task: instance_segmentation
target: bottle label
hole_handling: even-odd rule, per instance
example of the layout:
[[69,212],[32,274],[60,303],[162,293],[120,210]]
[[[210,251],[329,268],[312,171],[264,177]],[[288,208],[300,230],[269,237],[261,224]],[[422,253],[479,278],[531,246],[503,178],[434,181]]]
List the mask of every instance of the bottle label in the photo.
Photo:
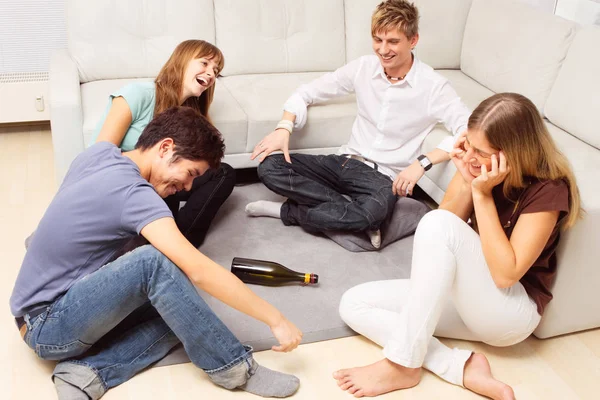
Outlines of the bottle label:
[[304,282],[305,284],[309,284],[310,282],[310,276],[311,274],[309,273],[305,273],[305,277]]

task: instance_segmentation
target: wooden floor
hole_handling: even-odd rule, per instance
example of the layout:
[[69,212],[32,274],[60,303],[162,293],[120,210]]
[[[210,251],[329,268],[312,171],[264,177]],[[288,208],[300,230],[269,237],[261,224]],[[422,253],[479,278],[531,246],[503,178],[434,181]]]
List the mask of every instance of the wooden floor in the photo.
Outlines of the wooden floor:
[[[56,397],[50,378],[54,363],[38,360],[32,351],[21,341],[8,307],[8,300],[25,251],[23,239],[34,230],[55,191],[51,135],[48,126],[0,127],[0,253],[2,260],[0,271],[0,339],[0,386],[2,399],[51,399]],[[567,399],[600,399],[600,329],[544,340],[530,338],[521,344],[507,348],[495,348],[477,343],[444,340],[448,345],[472,349],[487,354],[497,377],[513,387],[518,399],[562,400]],[[293,399],[349,399],[353,397],[338,389],[330,374],[338,368],[369,364],[382,358],[380,348],[362,337],[352,337],[301,346],[291,354],[280,354],[269,351],[257,353],[255,358],[266,366],[297,375],[301,381],[301,387]],[[242,392],[230,392],[212,385],[203,373],[189,364],[149,369],[120,386],[111,390],[103,397],[108,400],[127,399],[257,399],[258,397]],[[481,398],[461,388],[446,383],[426,371],[421,383],[415,388],[382,396],[381,399],[475,399]]]

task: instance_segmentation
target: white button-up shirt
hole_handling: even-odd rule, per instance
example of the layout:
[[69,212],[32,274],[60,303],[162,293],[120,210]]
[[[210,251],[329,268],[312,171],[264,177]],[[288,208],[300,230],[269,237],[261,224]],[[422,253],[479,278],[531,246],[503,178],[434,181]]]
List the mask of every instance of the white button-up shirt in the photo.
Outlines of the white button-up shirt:
[[[421,146],[426,136],[439,121],[456,136],[466,130],[470,112],[453,89],[447,79],[437,73],[429,66],[421,62],[415,57],[410,71],[402,81],[390,84],[376,55],[370,55],[361,57],[336,70],[300,87],[284,104],[284,110],[296,114],[295,127],[302,128],[307,121],[307,106],[352,93],[356,93],[358,113],[352,128],[350,141],[339,149],[338,154],[357,154],[374,161],[379,165],[379,170],[394,179],[398,172],[410,165],[421,153]],[[447,151],[451,150],[455,137],[449,137],[437,147]]]

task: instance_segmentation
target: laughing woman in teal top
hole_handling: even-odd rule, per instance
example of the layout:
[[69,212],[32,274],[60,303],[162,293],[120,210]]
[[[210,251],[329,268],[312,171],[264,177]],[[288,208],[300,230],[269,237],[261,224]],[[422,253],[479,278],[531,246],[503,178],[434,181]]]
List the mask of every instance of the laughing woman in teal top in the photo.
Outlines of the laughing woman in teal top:
[[[154,82],[133,82],[111,94],[106,111],[97,128],[93,142],[106,141],[113,143],[125,151],[133,150],[141,133],[154,116],[173,106],[188,106],[197,110],[210,121],[208,111],[213,99],[216,79],[224,64],[224,57],[218,48],[207,42],[200,40],[188,40],[179,44],[159,73]],[[174,193],[165,199],[171,210],[180,230],[194,246],[199,247],[203,242],[211,222],[219,208],[232,192],[235,182],[235,170],[230,166],[223,163],[218,170],[213,170],[195,179],[191,190]],[[142,238],[126,245],[125,252],[143,242]],[[179,206],[182,201],[187,202],[180,210]]]

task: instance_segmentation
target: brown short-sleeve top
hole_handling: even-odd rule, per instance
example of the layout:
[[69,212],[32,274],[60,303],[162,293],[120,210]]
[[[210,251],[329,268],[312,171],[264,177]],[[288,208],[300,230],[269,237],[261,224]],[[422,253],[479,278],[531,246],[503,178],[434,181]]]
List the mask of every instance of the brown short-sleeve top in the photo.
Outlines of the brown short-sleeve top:
[[550,290],[556,274],[557,262],[555,253],[560,239],[560,223],[569,212],[569,190],[567,182],[563,180],[545,180],[541,181],[536,178],[530,178],[528,186],[523,189],[516,190],[511,194],[510,199],[505,197],[503,193],[503,183],[493,189],[492,193],[501,223],[509,240],[518,219],[521,214],[549,211],[559,211],[559,218],[546,245],[538,258],[520,280],[530,298],[536,302],[538,313],[542,315],[545,307],[553,297]]

